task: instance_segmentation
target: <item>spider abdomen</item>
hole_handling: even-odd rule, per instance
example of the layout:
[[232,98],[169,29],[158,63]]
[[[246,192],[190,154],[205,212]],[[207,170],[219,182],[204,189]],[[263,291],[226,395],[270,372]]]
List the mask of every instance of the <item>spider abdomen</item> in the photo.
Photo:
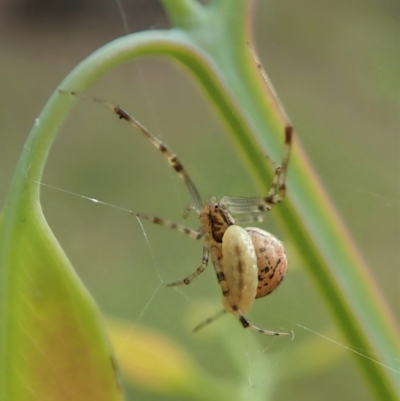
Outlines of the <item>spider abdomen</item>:
[[230,290],[228,296],[223,296],[223,303],[226,310],[230,313],[234,313],[234,307],[239,309],[242,313],[248,311],[251,307],[256,297],[258,281],[258,271],[256,254],[253,243],[250,236],[242,227],[235,225],[231,225],[226,230],[223,237],[222,246],[222,270],[225,277],[227,288]]
[[256,299],[270,294],[281,283],[286,273],[288,264],[286,255],[284,251],[283,244],[271,234],[261,229],[253,227],[244,228],[253,242],[257,260],[258,272],[258,283],[256,295]]

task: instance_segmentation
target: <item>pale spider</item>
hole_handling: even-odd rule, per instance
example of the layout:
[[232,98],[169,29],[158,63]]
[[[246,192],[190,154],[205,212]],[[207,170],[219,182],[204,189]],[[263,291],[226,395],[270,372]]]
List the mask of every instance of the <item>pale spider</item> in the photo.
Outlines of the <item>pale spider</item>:
[[[201,223],[200,227],[196,230],[147,214],[130,212],[135,216],[146,219],[154,223],[180,231],[193,239],[204,238],[203,253],[201,265],[191,274],[182,280],[168,284],[168,286],[188,285],[191,281],[204,271],[208,264],[210,253],[218,281],[221,288],[224,311],[197,326],[195,331],[214,320],[218,316],[225,312],[233,314],[237,317],[244,328],[270,335],[278,336],[289,335],[288,333],[272,331],[259,328],[250,323],[243,313],[249,311],[255,299],[268,295],[280,284],[287,270],[287,260],[282,243],[271,234],[259,228],[249,227],[244,229],[236,224],[232,214],[246,213],[252,217],[246,221],[262,221],[262,217],[254,214],[268,211],[283,199],[285,194],[285,181],[292,141],[293,129],[289,122],[284,125],[285,143],[281,167],[268,158],[276,169],[267,197],[232,197],[224,196],[219,202],[214,198],[209,198],[203,203],[199,193],[192,180],[177,157],[169,150],[167,146],[154,136],[139,122],[119,106],[90,96],[71,91],[60,90],[61,93],[82,97],[108,106],[121,119],[125,120],[146,137],[163,155],[185,184],[191,197],[192,204],[185,211],[185,218],[191,210],[195,211]],[[259,63],[257,65],[266,80],[267,79]],[[277,99],[276,100],[280,110],[280,105]]]

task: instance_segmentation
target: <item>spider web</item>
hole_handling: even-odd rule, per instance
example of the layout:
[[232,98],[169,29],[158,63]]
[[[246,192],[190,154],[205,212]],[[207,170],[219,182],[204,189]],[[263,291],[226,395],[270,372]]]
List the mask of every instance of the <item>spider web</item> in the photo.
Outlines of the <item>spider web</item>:
[[[46,215],[70,258],[105,312],[132,320],[135,324],[153,327],[186,347],[206,370],[230,377],[237,374],[237,366],[242,366],[242,374],[247,380],[243,388],[249,399],[265,399],[268,392],[273,391],[283,372],[289,371],[296,377],[294,353],[297,346],[308,341],[316,347],[320,339],[325,348],[343,355],[337,364],[326,370],[325,377],[334,377],[342,367],[353,380],[353,385],[364,400],[369,397],[350,360],[353,352],[379,364],[384,360],[386,369],[398,372],[399,360],[394,356],[370,355],[363,350],[348,347],[333,326],[322,307],[315,307],[315,316],[309,316],[306,305],[319,304],[319,297],[309,290],[309,285],[298,269],[291,270],[287,280],[273,295],[257,302],[249,316],[254,323],[266,328],[293,331],[296,335],[291,339],[269,338],[244,331],[233,317],[225,316],[198,335],[193,335],[189,329],[220,308],[220,295],[211,266],[187,288],[165,289],[165,283],[182,278],[197,267],[201,254],[201,243],[192,241],[164,228],[137,221],[129,214],[130,210],[150,213],[186,223],[193,228],[199,224],[192,215],[186,222],[180,217],[189,200],[182,184],[160,156],[144,141],[136,140],[136,135],[117,122],[114,116],[89,104],[82,106],[86,111],[76,117],[82,127],[77,136],[82,138],[82,154],[95,153],[94,159],[85,168],[89,171],[76,173],[80,178],[76,184],[55,180],[51,171],[47,172],[42,187]],[[234,156],[233,152],[209,153],[207,145],[201,154],[190,149],[190,142],[180,133],[180,124],[171,130],[169,121],[163,122],[161,107],[173,116],[184,105],[169,109],[165,104],[166,94],[161,91],[164,101],[162,107],[154,96],[153,78],[146,63],[136,63],[125,70],[121,78],[112,78],[113,89],[94,88],[92,93],[125,106],[142,121],[158,136],[163,138],[184,161],[185,166],[194,177],[203,197],[233,195],[234,185],[222,178],[229,175],[231,169],[240,173],[240,168],[224,167]],[[362,153],[346,158],[347,180],[338,179],[342,174],[323,165],[321,172],[332,184],[333,190],[348,192],[350,196],[368,198],[378,214],[383,212],[395,214],[399,205],[397,194],[367,182],[359,182],[356,173],[363,160]],[[182,124],[194,135],[203,135],[202,131],[192,129],[202,124],[203,130],[212,132],[211,138],[223,129],[217,124],[210,127],[204,123],[209,120],[189,113],[192,123]],[[125,34],[130,31],[128,17],[121,2],[116,0]],[[96,167],[99,160],[117,151],[119,158],[110,158],[106,171]],[[121,89],[132,75],[136,76],[133,92],[129,96]],[[72,228],[63,225],[71,216],[71,212],[80,216],[80,224]],[[202,173],[206,166],[218,177],[210,184]],[[183,90],[169,87],[164,92],[178,94],[185,99]],[[101,124],[107,124],[108,135],[101,138],[99,133]],[[243,189],[245,194],[255,193],[255,189],[249,182]],[[341,154],[342,149],[330,144],[332,156]],[[63,205],[56,213],[46,206],[51,203]],[[269,218],[263,227],[274,232],[273,220]],[[387,176],[396,183],[396,174],[388,169]],[[207,113],[201,105],[195,107],[198,114]],[[208,339],[213,336],[219,340],[217,347]],[[247,182],[244,172],[242,177],[234,177],[241,182]],[[83,136],[89,137],[89,145],[83,145]],[[67,125],[64,137],[72,138]],[[228,145],[221,139],[220,148],[227,149]],[[379,259],[376,255],[371,265],[378,265]],[[82,226],[91,227],[89,236]],[[72,241],[65,240],[78,231]],[[374,222],[378,225],[377,217],[369,216]],[[219,171],[214,171],[217,158]],[[302,400],[301,395],[296,393],[296,400]],[[80,257],[89,250],[90,256]],[[126,130],[127,134],[120,134],[119,130]],[[131,108],[132,96],[136,101]],[[221,361],[215,362],[216,353]],[[154,186],[159,189],[155,197]],[[156,66],[154,71],[159,72],[161,68]],[[141,179],[144,170],[147,178]]]

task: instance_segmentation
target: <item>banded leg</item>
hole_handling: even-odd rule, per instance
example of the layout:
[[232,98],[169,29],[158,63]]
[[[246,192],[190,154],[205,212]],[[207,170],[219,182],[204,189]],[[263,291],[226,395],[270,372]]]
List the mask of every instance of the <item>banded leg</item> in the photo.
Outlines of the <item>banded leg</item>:
[[205,270],[208,264],[209,259],[210,241],[208,234],[205,238],[203,248],[203,252],[201,265],[191,274],[182,280],[166,284],[170,287],[182,285],[188,285],[192,281]]
[[286,193],[286,186],[285,184],[289,160],[293,133],[293,128],[290,124],[285,127],[285,144],[283,154],[282,162],[281,166],[278,165],[267,156],[266,156],[271,162],[275,168],[275,172],[271,186],[267,196],[265,197],[233,197],[225,196],[221,199],[221,203],[227,207],[231,213],[253,213],[267,211],[271,210],[274,205],[282,201]]
[[273,205],[280,202],[284,197],[286,193],[286,186],[285,184],[290,153],[292,142],[293,132],[293,128],[290,124],[285,127],[285,141],[283,154],[281,166],[277,166],[275,163],[275,175],[269,192],[267,197],[264,199],[267,204]]
[[272,331],[260,328],[252,324],[242,313],[235,305],[231,305],[231,306],[234,311],[235,316],[237,317],[244,328],[253,331],[273,336],[287,336],[291,335],[289,333]]
[[259,204],[259,211],[265,211],[270,210],[272,206],[279,202],[284,198],[286,190],[285,185],[287,169],[288,165],[293,134],[293,127],[287,114],[278,96],[257,55],[253,48],[250,45],[247,41],[248,48],[260,74],[264,81],[269,99],[276,113],[279,118],[283,128],[285,136],[285,142],[280,172],[275,167],[275,176],[270,190],[268,194],[264,199],[264,202]]
[[[251,324],[245,316],[236,308],[235,316],[237,316],[240,322],[244,328],[253,331],[273,336],[289,336],[289,333],[272,331],[260,328]],[[193,332],[197,332],[202,329],[206,326],[212,323],[220,317],[228,312],[224,309],[214,315],[208,318],[196,326],[193,330]]]
[[198,230],[194,230],[188,227],[170,221],[159,217],[153,216],[147,214],[141,213],[129,212],[134,216],[145,219],[155,224],[163,226],[172,229],[176,230],[186,235],[195,240],[197,240],[204,236],[205,232],[202,226]]
[[212,323],[220,317],[227,313],[228,312],[224,309],[214,315],[206,319],[202,322],[193,328],[193,332],[196,332],[202,329],[206,326]]
[[192,199],[193,207],[199,214],[203,206],[200,195],[192,180],[175,154],[170,151],[167,146],[152,134],[137,120],[119,106],[100,99],[95,97],[72,91],[59,90],[60,93],[67,94],[99,103],[109,107],[119,118],[125,120],[151,142],[164,156],[175,171],[184,182]]

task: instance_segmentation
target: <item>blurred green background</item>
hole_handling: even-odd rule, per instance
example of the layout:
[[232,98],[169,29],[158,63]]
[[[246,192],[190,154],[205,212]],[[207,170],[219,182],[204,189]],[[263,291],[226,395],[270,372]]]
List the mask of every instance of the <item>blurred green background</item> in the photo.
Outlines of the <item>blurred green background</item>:
[[[49,223],[80,276],[104,312],[151,328],[183,346],[205,370],[222,379],[231,380],[244,376],[249,397],[268,382],[272,400],[371,400],[371,396],[353,361],[351,352],[328,340],[323,340],[324,352],[341,357],[328,359],[325,368],[312,373],[302,366],[315,356],[312,346],[321,340],[302,326],[345,344],[321,299],[298,262],[291,245],[287,244],[291,266],[286,280],[276,293],[257,302],[248,316],[260,327],[295,332],[294,340],[271,338],[245,332],[233,318],[226,317],[193,336],[191,328],[220,308],[220,292],[211,268],[188,287],[177,290],[166,288],[164,283],[182,278],[198,266],[201,256],[201,245],[172,231],[143,222],[144,232],[138,221],[125,212],[42,186],[43,208]],[[396,316],[400,313],[399,290],[400,235],[399,162],[399,3],[394,0],[372,1],[359,0],[283,2],[276,0],[258,0],[254,12],[254,32],[257,51],[294,124],[299,138],[371,269],[371,273]],[[130,31],[169,27],[158,1],[142,0],[121,2],[123,14],[115,0],[3,1],[0,5],[0,201],[3,205],[12,175],[28,132],[49,95],[64,77],[80,60],[105,43]],[[80,101],[58,137],[48,162],[43,183],[127,209],[158,215],[179,222],[189,199],[182,184],[158,153],[143,139],[106,109],[86,101]],[[167,62],[155,59],[144,59],[117,69],[91,88],[90,93],[124,106],[178,154],[204,197],[230,195],[259,195],[205,98],[185,72]],[[153,400],[174,399],[129,388],[130,399]],[[273,220],[273,211],[262,226],[284,240]],[[298,347],[307,341],[311,346],[304,359],[295,358]],[[193,216],[187,222],[195,227],[199,224]],[[268,365],[270,370],[258,372],[256,367]],[[400,362],[393,356],[392,369]]]

